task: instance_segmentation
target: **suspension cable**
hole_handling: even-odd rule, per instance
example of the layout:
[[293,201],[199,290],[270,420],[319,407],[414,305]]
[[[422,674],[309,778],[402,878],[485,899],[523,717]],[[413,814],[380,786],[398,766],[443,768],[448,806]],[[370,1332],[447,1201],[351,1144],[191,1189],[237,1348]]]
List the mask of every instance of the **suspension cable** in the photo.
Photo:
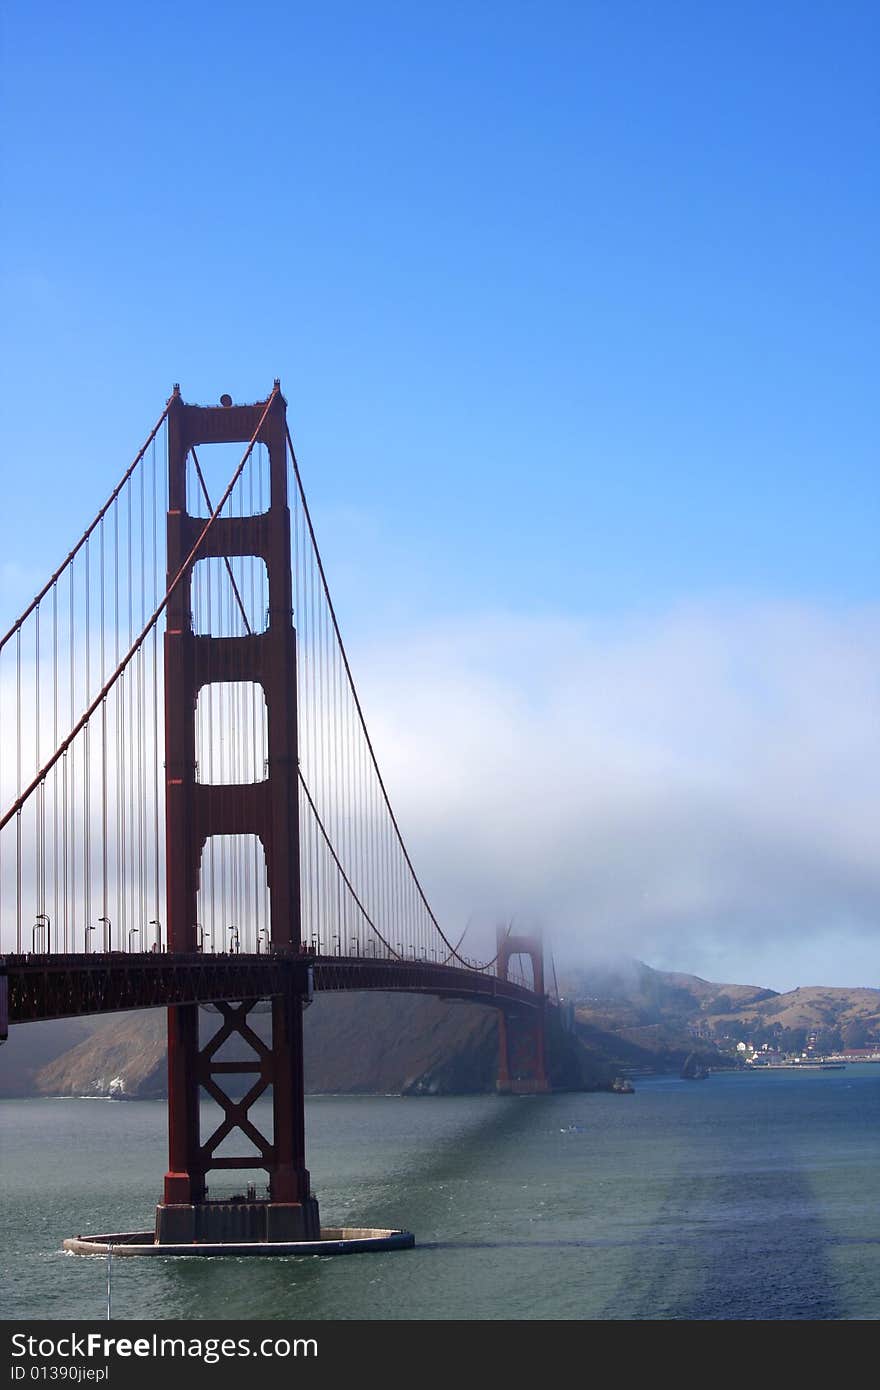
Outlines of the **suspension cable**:
[[142,447],[99,512],[64,560],[22,614],[0,640],[0,652],[20,628],[64,572],[90,537],[118,496],[140,462],[159,431],[167,416],[170,405],[170,399]]
[[281,389],[276,385],[268,399],[251,439],[218,505],[206,522],[190,552],[181,565],[157,607],[112,674],[50,759],[40,770],[0,820],[0,831],[13,818],[59,760],[99,707],[102,701],[126,669],[159,619],[176,589],[196,558],[204,540],[229,498],[254,448],[270,409]]
[[342,865],[326,830],[302,773],[298,770],[299,781],[328,849],[342,878],[364,919],[392,956],[399,960],[404,960],[403,956],[397,951],[390,944],[368,914]]
[[[334,607],[303,486],[289,426],[286,426],[287,440],[296,481],[324,593],[337,642],[344,665],[350,688],[375,774],[399,845],[423,905],[433,925],[450,953],[447,959],[455,958],[471,969],[442,929],[428,901],[407,849],[383,779],[378,764],[353,676]],[[487,969],[498,961],[498,951],[493,958],[479,965],[476,969]]]

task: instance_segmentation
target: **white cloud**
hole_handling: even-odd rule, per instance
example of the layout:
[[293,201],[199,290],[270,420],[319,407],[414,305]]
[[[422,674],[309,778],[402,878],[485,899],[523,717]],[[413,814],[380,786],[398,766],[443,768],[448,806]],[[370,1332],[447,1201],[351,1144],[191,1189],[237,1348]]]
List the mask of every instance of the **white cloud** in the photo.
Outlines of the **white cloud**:
[[825,983],[874,983],[880,974],[876,932],[880,913],[880,864],[876,853],[877,789],[880,778],[880,615],[876,609],[831,612],[796,604],[692,606],[615,629],[566,620],[497,616],[453,624],[354,655],[378,755],[416,861],[440,909],[462,923],[469,913],[543,921],[561,956],[615,948],[632,951],[657,964],[786,988],[837,973]]
[[[738,982],[768,985],[880,983],[880,865],[876,850],[880,769],[880,612],[875,607],[834,612],[800,605],[715,603],[613,624],[497,615],[455,622],[353,649],[351,655],[380,764],[417,868],[448,935],[455,939],[470,916],[475,920],[464,950],[483,955],[496,921],[543,923],[559,960],[623,950],[661,966]],[[15,689],[0,679],[0,785],[10,794],[15,767],[9,744]],[[27,699],[23,710],[26,752],[33,757],[33,711]],[[110,731],[111,820],[116,739]]]

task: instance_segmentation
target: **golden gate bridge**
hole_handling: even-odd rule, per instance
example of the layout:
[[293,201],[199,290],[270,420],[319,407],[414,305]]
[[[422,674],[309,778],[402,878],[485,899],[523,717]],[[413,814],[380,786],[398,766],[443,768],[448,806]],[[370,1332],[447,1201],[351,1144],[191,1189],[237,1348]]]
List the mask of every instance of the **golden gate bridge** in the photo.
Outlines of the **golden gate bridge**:
[[[158,1249],[245,1241],[267,1247],[321,1239],[321,1226],[305,1155],[302,1014],[315,990],[373,990],[423,993],[492,1005],[499,1018],[499,1091],[547,1091],[543,949],[540,936],[498,929],[496,955],[482,962],[466,956],[437,919],[407,850],[375,753],[332,601],[288,424],[279,381],[265,400],[252,404],[193,405],[175,389],[140,451],[71,551],[0,641],[0,1034],[11,1024],[128,1009],[167,1007],[169,1163],[152,1239]],[[219,1170],[265,1173],[265,1193],[218,1200],[206,1179]],[[203,1135],[200,1097],[215,1101],[220,1121]],[[258,1031],[259,1011],[272,1015]]]

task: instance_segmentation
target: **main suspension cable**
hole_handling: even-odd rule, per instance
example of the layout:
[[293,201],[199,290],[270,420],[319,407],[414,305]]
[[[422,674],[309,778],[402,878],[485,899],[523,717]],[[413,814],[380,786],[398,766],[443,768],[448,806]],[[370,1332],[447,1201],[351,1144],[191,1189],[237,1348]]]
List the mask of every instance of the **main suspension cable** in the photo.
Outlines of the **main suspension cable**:
[[140,450],[101,509],[64,560],[29,605],[0,640],[0,652],[15,634],[52,588],[89,539],[119,495],[141,461],[158,433],[167,416],[170,403],[169,401]]
[[279,393],[279,387],[275,386],[267,401],[259,421],[242,457],[220,501],[202,529],[189,554],[181,565],[161,600],[139,635],[133,642],[117,667],[52,756],[36,775],[0,820],[0,831],[13,818],[59,760],[82,730],[126,669],[163,613],[171,597],[197,557],[204,540],[229,498],[255,446],[270,409]]
[[[294,474],[329,613],[370,758],[398,843],[422,903],[434,927],[450,953],[447,959],[456,958],[469,969],[473,968],[459,953],[442,929],[431,907],[407,849],[382,776],[371,740],[332,600],[306,497],[289,427],[285,426]],[[497,951],[494,957],[475,968],[482,970],[488,969],[498,961]]]

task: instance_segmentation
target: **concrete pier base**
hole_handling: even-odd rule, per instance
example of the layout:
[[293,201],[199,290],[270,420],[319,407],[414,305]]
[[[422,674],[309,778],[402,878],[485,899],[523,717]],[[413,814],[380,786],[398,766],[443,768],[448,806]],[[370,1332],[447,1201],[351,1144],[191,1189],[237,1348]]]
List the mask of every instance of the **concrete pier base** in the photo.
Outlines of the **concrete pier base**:
[[253,1200],[225,1201],[207,1201],[196,1204],[159,1204],[156,1210],[155,1241],[160,1244],[216,1243],[284,1243],[320,1240],[320,1221],[317,1201],[312,1197],[301,1203],[288,1203]]
[[364,1253],[413,1248],[415,1237],[408,1231],[377,1228],[322,1228],[317,1239],[286,1241],[205,1241],[157,1242],[153,1231],[106,1234],[64,1239],[63,1248],[70,1253],[92,1256],[152,1256],[165,1257],[194,1256],[211,1257],[337,1255],[351,1253]]

